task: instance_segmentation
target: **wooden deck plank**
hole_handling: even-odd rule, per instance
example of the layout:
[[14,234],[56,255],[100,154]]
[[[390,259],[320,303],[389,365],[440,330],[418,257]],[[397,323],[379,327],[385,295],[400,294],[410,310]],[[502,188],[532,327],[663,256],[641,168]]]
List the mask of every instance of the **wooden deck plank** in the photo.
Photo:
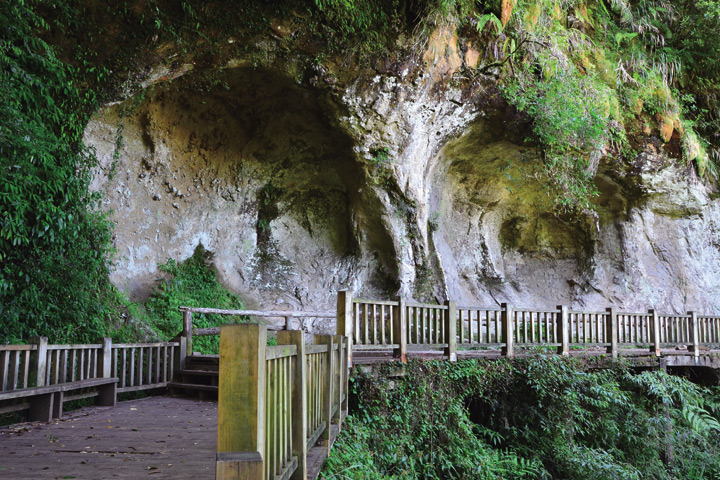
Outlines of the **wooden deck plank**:
[[0,479],[50,479],[65,478],[88,479],[137,479],[141,478],[158,479],[164,478],[201,480],[214,478],[217,441],[217,403],[165,396],[118,403],[117,407],[88,407],[68,414],[62,419],[49,424],[35,423],[18,424],[0,429]]

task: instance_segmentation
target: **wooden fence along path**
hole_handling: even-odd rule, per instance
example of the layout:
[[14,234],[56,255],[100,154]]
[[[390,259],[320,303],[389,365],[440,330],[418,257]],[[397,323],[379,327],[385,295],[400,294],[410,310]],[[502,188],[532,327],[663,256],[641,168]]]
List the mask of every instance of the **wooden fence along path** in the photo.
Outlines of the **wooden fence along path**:
[[277,336],[277,346],[267,346],[267,328],[263,325],[251,324],[222,326],[220,344],[220,388],[219,392],[217,478],[268,479],[315,478],[340,428],[340,424],[347,413],[348,341],[343,336],[314,335],[315,344],[306,345],[303,331],[280,331]]
[[[42,337],[27,345],[0,345],[0,413],[29,410],[31,419],[48,421],[61,415],[64,401],[96,396],[103,405],[115,405],[117,393],[182,385],[171,380],[179,375],[209,374],[218,383],[199,386],[218,391],[218,443],[216,463],[217,478],[282,480],[316,478],[347,413],[349,367],[367,357],[404,362],[412,355],[440,354],[451,361],[469,353],[513,356],[524,351],[548,353],[594,355],[599,351],[611,358],[643,350],[647,356],[668,358],[683,365],[702,365],[720,368],[720,315],[662,314],[655,311],[628,313],[609,308],[604,311],[581,311],[562,306],[552,309],[514,308],[506,303],[498,307],[458,306],[453,300],[437,305],[404,300],[384,301],[357,299],[342,290],[335,312],[238,311],[183,307],[183,332],[171,342],[136,344],[113,344],[110,339],[92,345],[51,345]],[[201,358],[192,354],[192,336],[220,334],[220,354],[213,371],[185,370],[185,364]],[[249,323],[229,324],[213,328],[193,328],[193,313],[214,313],[239,316],[285,317],[281,328]],[[337,318],[337,335],[314,335],[307,345],[304,331],[294,329],[293,319],[304,317]],[[277,329],[277,346],[267,346],[267,329]]]
[[29,419],[46,421],[62,416],[62,404],[67,401],[95,396],[99,396],[102,404],[114,406],[117,393],[136,391],[165,387],[172,378],[177,365],[181,363],[185,355],[184,341],[151,343],[115,344],[107,337],[102,344],[65,345],[49,345],[44,336],[27,345],[0,345],[0,413],[29,410]]
[[[340,291],[337,305],[337,336],[314,336],[315,345],[305,345],[303,331],[280,331],[277,336],[278,346],[266,347],[267,331],[265,326],[254,324],[225,325],[221,329],[220,377],[217,479],[314,479],[338,431],[346,411],[348,370],[358,357],[391,351],[395,361],[406,362],[409,354],[431,351],[441,352],[449,361],[456,361],[459,351],[493,351],[511,357],[519,350],[553,352],[568,356],[572,350],[584,353],[600,349],[611,358],[617,357],[625,350],[645,349],[646,355],[657,357],[667,348],[689,347],[676,353],[695,358],[696,365],[701,351],[720,348],[720,315],[660,314],[652,310],[641,313],[626,313],[610,308],[604,311],[581,311],[562,306],[552,309],[514,308],[506,303],[496,307],[459,306],[452,300],[440,306],[408,301],[382,301],[355,299],[348,292]],[[305,311],[296,316],[314,316]],[[324,439],[320,446],[314,444],[318,438]]]
[[694,312],[683,314],[660,314],[653,310],[642,313],[623,313],[609,307],[606,311],[581,311],[562,306],[552,309],[536,309],[516,308],[504,303],[499,307],[480,307],[458,306],[453,300],[439,306],[405,301],[380,301],[356,299],[341,291],[338,300],[338,333],[351,339],[352,351],[392,349],[398,358],[405,362],[409,350],[443,349],[451,361],[456,360],[458,349],[499,348],[503,355],[513,356],[516,348],[557,347],[558,353],[568,355],[570,350],[603,347],[615,358],[621,348],[647,348],[657,356],[662,348],[684,346],[697,358],[702,348],[720,348],[720,315],[699,315]]

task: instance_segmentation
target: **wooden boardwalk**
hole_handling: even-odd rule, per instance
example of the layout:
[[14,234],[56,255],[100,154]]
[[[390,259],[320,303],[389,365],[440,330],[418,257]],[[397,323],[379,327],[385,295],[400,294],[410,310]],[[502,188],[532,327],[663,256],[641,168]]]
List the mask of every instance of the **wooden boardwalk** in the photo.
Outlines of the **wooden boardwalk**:
[[215,479],[215,457],[217,449],[217,403],[181,397],[162,396],[118,403],[116,407],[87,407],[67,414],[61,419],[48,423],[26,423],[0,428],[0,479],[152,479]]

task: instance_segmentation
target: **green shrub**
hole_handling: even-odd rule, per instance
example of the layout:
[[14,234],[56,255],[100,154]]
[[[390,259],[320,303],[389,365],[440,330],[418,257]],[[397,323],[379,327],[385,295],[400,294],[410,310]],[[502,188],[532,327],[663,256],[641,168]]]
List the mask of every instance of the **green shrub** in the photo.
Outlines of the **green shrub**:
[[[167,276],[159,282],[155,291],[144,305],[150,322],[154,325],[163,339],[170,339],[182,332],[182,315],[177,308],[181,306],[227,309],[242,309],[242,304],[239,298],[221,285],[211,264],[212,255],[200,244],[189,259],[179,263],[171,259],[159,267]],[[193,315],[193,325],[197,328],[206,328],[232,322],[231,318],[215,314],[197,314]],[[206,337],[193,337],[193,350],[207,354],[212,353],[217,354],[219,347],[219,336],[210,336]]]
[[356,412],[350,415],[324,466],[323,478],[446,478],[504,478],[629,479],[720,478],[720,445],[716,443],[720,404],[720,390],[699,387],[685,379],[660,372],[633,373],[621,364],[608,369],[587,368],[582,362],[555,357],[539,357],[511,361],[410,362],[401,377],[392,367],[384,367],[378,375],[367,375],[355,370],[352,387],[360,402]]

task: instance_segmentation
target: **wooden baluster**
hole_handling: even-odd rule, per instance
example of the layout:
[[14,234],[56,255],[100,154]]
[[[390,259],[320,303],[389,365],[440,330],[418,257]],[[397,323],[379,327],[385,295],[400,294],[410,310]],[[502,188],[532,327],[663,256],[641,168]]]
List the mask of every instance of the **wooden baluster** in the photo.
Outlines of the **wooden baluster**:
[[367,345],[370,343],[369,340],[369,335],[368,326],[369,320],[368,315],[369,317],[369,305],[367,304],[363,304],[363,308],[364,320],[363,322],[364,326],[363,325],[364,333],[364,339],[363,344]]
[[294,371],[292,377],[292,404],[290,416],[292,420],[290,423],[292,431],[290,452],[298,458],[298,467],[290,479],[297,480],[305,480],[307,476],[307,439],[308,435],[307,392],[306,385],[309,384],[307,374],[304,334],[302,331],[278,332],[277,341],[278,345],[295,345],[297,349],[294,365]]
[[120,383],[121,388],[125,388],[127,386],[127,380],[128,374],[127,370],[128,364],[128,348],[124,347],[122,349],[122,375]]
[[8,390],[16,390],[18,387],[18,383],[20,364],[20,360],[19,351],[10,351],[11,355],[9,365],[10,368],[8,378],[9,381]]
[[386,310],[386,306],[383,304],[380,309],[380,344],[386,345],[387,344],[385,336],[385,322]]
[[25,350],[22,354],[23,357],[21,362],[22,364],[21,388],[30,388],[29,382],[30,362],[31,350]]

